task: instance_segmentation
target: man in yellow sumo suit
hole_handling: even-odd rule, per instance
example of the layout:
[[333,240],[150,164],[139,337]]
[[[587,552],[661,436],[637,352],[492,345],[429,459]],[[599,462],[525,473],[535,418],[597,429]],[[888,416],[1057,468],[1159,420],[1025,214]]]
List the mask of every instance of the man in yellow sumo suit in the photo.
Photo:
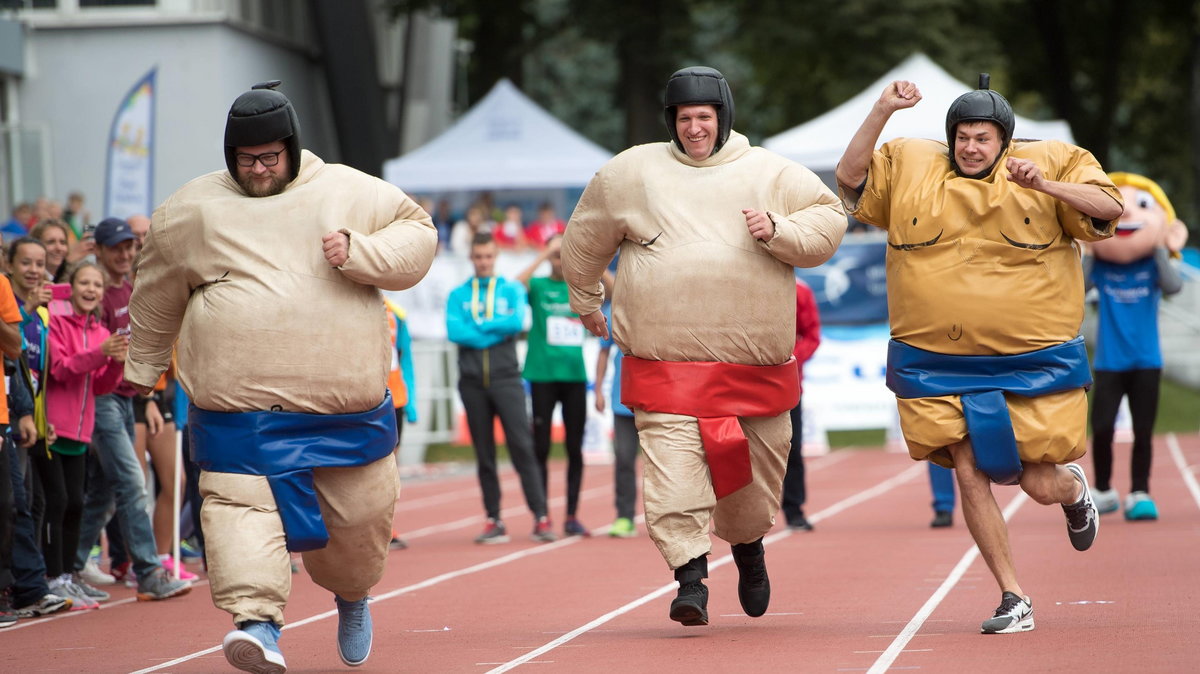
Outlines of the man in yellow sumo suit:
[[1086,551],[1095,539],[1098,521],[1083,469],[1072,462],[1086,452],[1086,388],[1091,382],[1080,328],[1083,315],[1083,284],[1078,241],[1108,238],[1123,208],[1120,194],[1089,152],[1063,142],[1013,140],[1015,117],[1008,100],[988,89],[983,75],[980,89],[966,93],[951,104],[946,117],[946,142],[901,138],[875,149],[881,131],[893,112],[915,106],[922,98],[915,83],[899,80],[888,85],[847,147],[836,173],[844,203],[857,219],[888,231],[887,279],[891,333],[887,382],[897,396],[902,428],[911,456],[955,468],[968,528],[1002,591],[1001,604],[982,625],[982,633],[1013,633],[1034,629],[1032,602],[1017,581],[1005,522],[991,489],[991,481],[1019,485],[1037,504],[1062,504],[1072,545]]
[[1163,363],[1158,330],[1159,299],[1182,290],[1182,277],[1169,258],[1178,256],[1187,239],[1187,227],[1175,217],[1174,209],[1163,190],[1151,179],[1131,173],[1109,173],[1124,198],[1125,207],[1113,238],[1091,244],[1083,261],[1087,287],[1098,290],[1098,324],[1093,356],[1094,384],[1091,417],[1095,487],[1094,497],[1100,514],[1114,512],[1120,508],[1119,493],[1111,486],[1115,421],[1122,396],[1128,399],[1134,437],[1131,458],[1131,487],[1125,502],[1126,520],[1157,520],[1158,508],[1149,493],[1153,427],[1156,416]]

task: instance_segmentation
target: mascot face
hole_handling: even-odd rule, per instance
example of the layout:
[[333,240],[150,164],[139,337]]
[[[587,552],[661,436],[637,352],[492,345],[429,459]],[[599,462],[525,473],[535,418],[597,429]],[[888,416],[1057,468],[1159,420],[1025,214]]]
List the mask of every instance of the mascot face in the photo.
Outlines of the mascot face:
[[1162,230],[1167,224],[1166,219],[1167,215],[1164,209],[1149,191],[1126,185],[1119,188],[1125,203],[1125,207],[1115,232],[1115,237],[1126,237],[1144,229],[1154,232],[1156,239],[1162,236]]
[[1117,172],[1108,174],[1119,190],[1124,202],[1124,210],[1116,226],[1115,235],[1111,238],[1093,243],[1089,246],[1097,259],[1119,264],[1127,264],[1153,255],[1157,248],[1164,247],[1177,256],[1187,239],[1187,228],[1182,222],[1176,219],[1174,210],[1162,189],[1150,179],[1134,174]]

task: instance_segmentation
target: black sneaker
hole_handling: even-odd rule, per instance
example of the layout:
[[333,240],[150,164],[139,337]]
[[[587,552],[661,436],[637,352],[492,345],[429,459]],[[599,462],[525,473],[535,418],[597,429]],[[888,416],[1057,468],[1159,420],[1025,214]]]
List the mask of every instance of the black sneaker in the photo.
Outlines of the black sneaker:
[[1011,592],[1005,591],[1002,596],[1002,601],[1000,605],[995,611],[993,617],[983,622],[981,628],[981,634],[1006,634],[1034,630],[1034,620],[1031,600],[1027,597],[1023,598]]
[[1091,491],[1083,470],[1078,464],[1070,463],[1064,467],[1070,471],[1082,485],[1082,495],[1077,503],[1061,506],[1066,517],[1069,537],[1074,548],[1079,551],[1086,551],[1091,547],[1098,533],[1099,514],[1091,495]]
[[802,513],[799,515],[794,517],[788,518],[788,529],[795,531],[813,531],[814,527],[805,517]]
[[707,610],[708,588],[699,580],[681,584],[676,597],[671,603],[669,615],[671,619],[680,623],[685,626],[703,626],[708,625],[708,615]]
[[489,518],[486,523],[483,531],[474,540],[475,543],[484,544],[490,544],[507,543],[510,539],[506,532],[506,528],[503,522],[497,519]]
[[766,612],[770,598],[770,585],[765,564],[765,552],[761,538],[753,543],[732,545],[733,560],[739,571],[738,594],[741,605],[745,613],[751,617],[760,617]]
[[13,626],[17,623],[18,619],[16,612],[11,607],[9,592],[6,588],[5,590],[0,590],[0,629]]
[[953,522],[953,514],[949,511],[935,511],[935,516],[929,525],[933,528],[943,528],[952,526]]
[[72,600],[52,593],[48,593],[34,603],[20,607],[15,607],[15,613],[18,618],[33,618],[51,614],[68,609],[72,606]]

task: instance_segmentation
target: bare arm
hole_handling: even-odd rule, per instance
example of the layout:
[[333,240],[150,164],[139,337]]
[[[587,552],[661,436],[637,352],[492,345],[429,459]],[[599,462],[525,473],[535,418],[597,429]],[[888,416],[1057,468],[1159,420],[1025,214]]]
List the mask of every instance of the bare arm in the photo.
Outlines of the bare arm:
[[19,322],[12,323],[0,322],[0,349],[4,354],[11,358],[16,359],[20,357],[22,348],[22,339],[19,327]]
[[523,270],[515,278],[520,282],[528,289],[530,282],[537,270],[550,256],[561,248],[561,238],[556,237],[542,250],[532,263]]
[[599,350],[596,363],[594,385],[593,389],[594,393],[594,401],[595,409],[599,412],[604,412],[606,405],[606,398],[603,389],[603,384],[607,371],[608,362],[612,351],[606,347]]
[[838,164],[835,175],[838,182],[842,187],[852,191],[857,191],[859,187],[866,179],[873,153],[881,132],[892,114],[898,110],[912,107],[918,103],[922,97],[916,85],[911,82],[897,80],[887,86],[850,142]]

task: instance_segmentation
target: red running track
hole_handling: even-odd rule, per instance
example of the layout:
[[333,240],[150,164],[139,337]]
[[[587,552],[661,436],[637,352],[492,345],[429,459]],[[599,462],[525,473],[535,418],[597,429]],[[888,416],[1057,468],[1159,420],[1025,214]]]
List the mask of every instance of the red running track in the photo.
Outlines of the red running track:
[[[1200,602],[1200,435],[1156,437],[1152,488],[1162,516],[1158,522],[1125,522],[1118,513],[1103,517],[1097,545],[1084,554],[1071,549],[1060,509],[1038,506],[1011,487],[995,488],[1002,508],[1010,519],[1011,540],[1022,586],[1033,597],[1037,627],[1032,633],[980,636],[979,625],[999,602],[999,593],[958,515],[952,529],[930,530],[930,495],[924,464],[878,450],[844,450],[808,461],[809,516],[817,531],[795,533],[778,526],[766,539],[773,596],[769,614],[752,620],[741,613],[736,597],[736,570],[723,543],[716,540],[710,563],[710,626],[685,628],[666,618],[674,587],[672,576],[642,529],[635,539],[574,538],[543,546],[527,541],[532,524],[513,473],[504,474],[504,516],[514,542],[483,547],[470,542],[482,525],[479,491],[470,469],[407,481],[397,509],[397,527],[412,547],[391,553],[388,571],[374,593],[375,644],[362,672],[763,672],[1199,672],[1196,607]],[[218,648],[230,619],[212,606],[203,581],[191,594],[165,602],[137,603],[124,587],[102,608],[25,621],[0,633],[3,672],[232,672]],[[300,572],[295,580],[281,644],[291,672],[347,671],[335,653],[336,615],[331,597]],[[611,468],[591,465],[586,469],[580,517],[598,530],[613,518]],[[559,463],[551,476],[552,516],[561,520],[564,467]],[[1118,445],[1114,484],[1123,491],[1128,482],[1128,446]]]

